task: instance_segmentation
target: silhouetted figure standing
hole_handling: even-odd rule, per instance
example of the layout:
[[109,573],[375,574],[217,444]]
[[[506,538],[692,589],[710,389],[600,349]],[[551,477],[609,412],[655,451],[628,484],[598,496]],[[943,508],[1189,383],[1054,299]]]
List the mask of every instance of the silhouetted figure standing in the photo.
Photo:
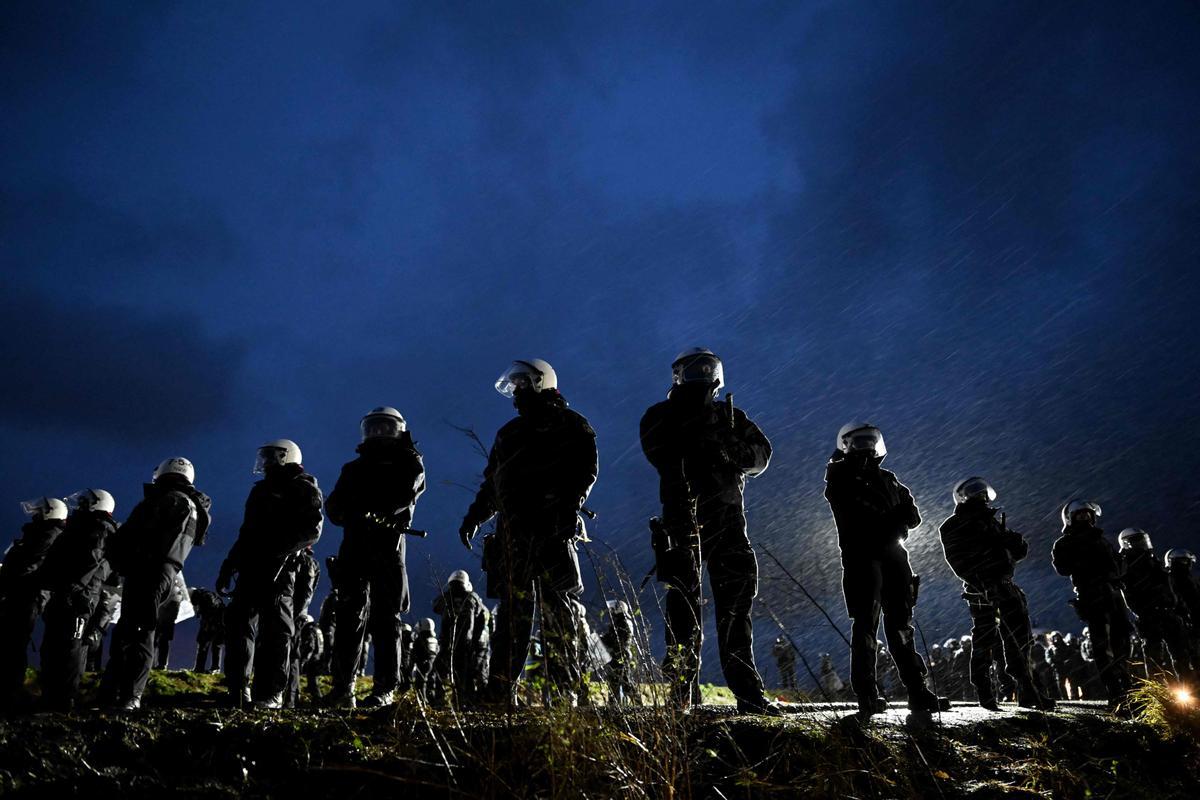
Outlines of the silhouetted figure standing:
[[657,579],[666,586],[665,613],[666,655],[662,667],[674,703],[685,708],[698,700],[697,685],[702,647],[702,566],[707,565],[715,612],[719,654],[724,675],[741,713],[780,715],[782,710],[767,700],[753,652],[752,605],[758,591],[758,564],[748,537],[744,505],[745,480],[765,472],[772,454],[769,440],[741,409],[734,408],[730,396],[723,405],[714,401],[724,382],[722,361],[708,349],[692,348],[679,355],[672,365],[672,386],[666,400],[648,408],[640,423],[642,451],[658,473],[662,518],[653,522]]
[[601,636],[601,641],[612,656],[604,671],[609,690],[609,703],[616,705],[630,704],[641,705],[642,699],[634,673],[637,666],[637,647],[634,628],[627,603],[623,600],[608,600],[608,624]]
[[[291,440],[277,440],[260,446],[254,472],[265,476],[254,485],[247,500],[244,518],[238,537],[221,568],[217,584],[218,593],[224,594],[236,574],[238,580],[226,613],[226,678],[233,704],[248,704],[252,698],[262,707],[272,709],[282,707],[289,666],[290,649],[294,636],[294,571],[288,568],[295,554],[316,543],[323,527],[322,496],[316,478],[304,471],[299,447]],[[251,669],[256,663],[258,667],[251,692]],[[263,651],[259,659],[255,657],[256,649]]]
[[75,704],[85,666],[86,646],[83,637],[87,622],[99,602],[101,586],[110,570],[106,557],[106,546],[117,528],[113,516],[116,501],[106,490],[88,489],[70,498],[76,505],[62,532],[54,541],[39,572],[40,583],[52,592],[44,613],[44,632],[41,651],[43,703],[50,710],[69,711]]
[[[1148,532],[1128,527],[1119,534],[1119,551],[1125,572],[1124,583],[1124,596],[1128,605],[1137,617],[1136,628],[1141,639],[1147,667],[1151,674],[1174,671],[1178,678],[1193,684],[1197,675],[1187,628],[1185,612],[1181,613],[1181,604],[1172,587],[1168,570],[1155,554]],[[1164,659],[1163,648],[1170,661]]]
[[457,570],[450,575],[443,591],[433,599],[433,611],[442,618],[436,668],[443,687],[453,689],[457,701],[462,704],[471,704],[487,683],[490,648],[489,629],[489,613],[482,600],[474,591],[468,573],[463,570]]
[[888,651],[894,660],[900,678],[907,689],[909,709],[924,711],[947,710],[948,702],[934,694],[926,685],[927,668],[914,647],[913,610],[916,602],[918,582],[911,569],[904,542],[910,530],[920,525],[921,517],[910,492],[890,471],[880,468],[887,452],[880,429],[867,423],[849,423],[839,431],[836,449],[827,467],[825,496],[831,507],[838,532],[843,572],[843,591],[849,616],[853,620],[851,638],[851,684],[858,699],[860,713],[869,715],[883,711],[887,703],[879,695],[876,673],[878,627],[881,613]]
[[1076,597],[1072,604],[1091,634],[1091,654],[1107,694],[1110,709],[1115,710],[1123,704],[1130,687],[1128,663],[1131,652],[1131,631],[1126,604],[1121,592],[1124,567],[1117,550],[1096,525],[1101,512],[1098,504],[1074,499],[1062,509],[1063,535],[1053,544],[1052,564],[1059,574],[1071,578]]
[[574,705],[579,681],[579,635],[572,601],[583,589],[576,547],[581,531],[579,514],[598,474],[598,460],[595,433],[584,417],[570,409],[558,386],[554,368],[540,359],[514,362],[495,384],[500,394],[512,398],[518,415],[499,429],[491,449],[482,484],[461,525],[460,538],[468,549],[480,526],[496,516],[496,531],[485,539],[482,566],[487,575],[487,596],[500,600],[496,615],[486,700],[509,703],[523,670],[532,637],[535,608],[540,616],[542,637],[546,648],[546,682],[552,701]]
[[345,530],[337,561],[337,637],[328,646],[332,648],[333,687],[328,702],[333,705],[354,706],[354,681],[366,658],[360,658],[369,634],[375,650],[373,691],[363,704],[379,707],[393,703],[400,679],[402,614],[411,607],[405,562],[406,537],[418,499],[426,487],[423,460],[400,413],[394,408],[380,406],[362,418],[358,457],[344,466],[326,507],[332,522]]
[[[221,667],[221,653],[225,638],[225,602],[214,592],[204,588],[197,587],[190,590],[190,598],[199,620],[199,628],[196,639],[197,645],[197,654],[194,668],[196,672],[219,672]],[[209,659],[211,653],[211,663]]]
[[776,661],[780,679],[780,688],[787,690],[793,690],[797,689],[796,674],[796,655],[794,649],[785,637],[781,636],[774,641],[772,648],[772,653]]
[[67,504],[58,498],[43,497],[21,503],[22,509],[31,519],[22,526],[20,535],[5,554],[0,569],[0,710],[17,706],[26,700],[24,685],[30,641],[38,618],[45,607],[49,596],[42,586],[43,581],[39,573],[48,553],[64,529],[68,513]]
[[158,621],[154,636],[155,661],[154,668],[164,670],[169,668],[169,657],[171,644],[174,637],[176,624],[183,602],[187,594],[187,589],[182,573],[177,573],[169,600],[160,607]]
[[980,706],[993,711],[999,710],[991,673],[992,663],[1000,664],[1017,686],[1017,701],[1020,706],[1045,710],[1054,709],[1054,700],[1039,694],[1034,682],[1031,661],[1033,638],[1025,594],[1013,580],[1015,565],[1028,554],[1028,544],[1020,534],[1007,528],[1004,518],[991,504],[996,498],[996,491],[982,478],[972,477],[959,483],[953,493],[956,505],[954,512],[940,527],[941,541],[947,563],[963,584],[963,592],[972,620],[973,655],[970,676]]

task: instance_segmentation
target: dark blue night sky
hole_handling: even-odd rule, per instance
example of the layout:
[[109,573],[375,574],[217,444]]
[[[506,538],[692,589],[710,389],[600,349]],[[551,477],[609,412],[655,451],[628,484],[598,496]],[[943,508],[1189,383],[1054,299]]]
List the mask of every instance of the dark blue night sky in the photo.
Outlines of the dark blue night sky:
[[[751,539],[771,546],[841,620],[836,543],[821,492],[823,467],[841,423],[867,417],[886,431],[892,467],[913,490],[928,521],[909,540],[915,568],[926,576],[918,614],[930,639],[965,632],[969,622],[935,537],[956,480],[979,472],[996,484],[1012,525],[1032,538],[1031,558],[1018,570],[1038,623],[1073,627],[1068,584],[1048,567],[1060,503],[1077,494],[1099,501],[1110,534],[1132,524],[1150,529],[1158,548],[1200,545],[1200,359],[1195,335],[1200,305],[1200,5],[1179,3],[638,3],[74,4],[10,3],[0,26],[0,335],[0,519],[6,540],[22,523],[17,500],[99,486],[115,492],[121,518],[160,459],[183,454],[197,463],[197,484],[216,499],[213,537],[188,563],[189,582],[210,583],[236,532],[258,444],[293,437],[327,491],[358,441],[358,418],[376,404],[399,406],[425,453],[430,484],[415,521],[434,533],[409,549],[418,617],[451,568],[477,565],[455,536],[483,461],[453,424],[474,426],[487,441],[513,410],[491,385],[513,358],[544,357],[557,368],[563,393],[597,428],[602,456],[593,537],[615,548],[638,577],[650,565],[644,519],[655,511],[656,481],[636,442],[639,415],[665,394],[675,353],[702,344],[723,356],[730,390],[775,443],[773,466],[749,487]],[[806,650],[843,647],[765,559],[762,595],[784,613]],[[341,531],[328,525],[318,554],[335,552]],[[760,656],[776,631],[759,621]]]

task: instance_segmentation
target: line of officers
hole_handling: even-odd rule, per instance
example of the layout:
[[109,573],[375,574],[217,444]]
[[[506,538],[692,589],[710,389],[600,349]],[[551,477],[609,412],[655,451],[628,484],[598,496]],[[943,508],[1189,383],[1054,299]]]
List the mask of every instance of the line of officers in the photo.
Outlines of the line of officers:
[[[218,576],[216,591],[232,595],[225,616],[226,674],[233,703],[282,706],[296,643],[296,565],[320,538],[325,515],[344,531],[333,578],[338,632],[332,650],[332,706],[351,706],[368,634],[376,651],[372,705],[388,705],[400,684],[403,618],[411,603],[404,554],[416,504],[426,486],[422,458],[399,411],[381,406],[361,419],[361,442],[326,500],[291,440],[275,440],[259,448],[243,523]],[[599,473],[596,437],[586,418],[569,407],[550,364],[532,358],[514,362],[494,384],[518,413],[496,433],[481,485],[460,526],[460,542],[470,550],[485,524],[495,523],[481,541],[487,597],[499,601],[491,627],[488,677],[475,696],[479,702],[511,702],[535,637],[541,647],[547,703],[576,704],[583,658],[577,600],[584,590],[576,547],[584,536],[583,507]],[[717,400],[725,381],[722,361],[707,348],[691,348],[674,359],[668,397],[647,410],[639,424],[643,453],[659,475],[661,514],[650,522],[656,577],[664,586],[666,656],[661,667],[673,702],[683,709],[697,702],[702,634],[701,569],[708,567],[721,668],[741,713],[780,715],[783,709],[767,698],[753,654],[752,605],[758,591],[758,566],[747,532],[744,502],[746,481],[767,469],[772,445],[729,394]],[[5,636],[0,673],[5,696],[21,683],[32,624],[44,601],[43,682],[47,705],[68,709],[78,693],[83,635],[110,572],[124,580],[122,610],[104,683],[108,701],[122,708],[138,708],[153,658],[155,622],[191,549],[205,542],[212,502],[194,486],[194,467],[184,458],[164,461],[124,525],[116,526],[112,495],[92,488],[70,498],[75,509],[68,518],[60,501],[45,498],[26,504],[32,520],[6,558],[0,578],[0,612]],[[838,531],[846,606],[851,620],[851,685],[865,716],[886,708],[877,677],[879,623],[913,711],[948,710],[949,702],[929,688],[927,665],[915,649],[913,617],[919,586],[903,542],[922,520],[910,491],[882,464],[887,452],[880,429],[865,422],[843,426],[827,468],[825,493]],[[1129,691],[1127,596],[1147,631],[1158,625],[1175,672],[1192,675],[1197,655],[1181,638],[1193,622],[1179,615],[1180,598],[1142,531],[1125,531],[1121,554],[1096,525],[1101,509],[1078,499],[1062,508],[1063,534],[1053,547],[1054,567],[1074,582],[1076,610],[1089,626],[1102,679],[1116,708]],[[995,492],[982,478],[969,478],[955,488],[956,511],[940,527],[946,559],[963,584],[979,660],[1003,661],[1022,706],[1049,710],[1054,701],[1038,693],[1030,670],[1031,629],[1024,595],[1013,581],[1013,569],[1029,548],[994,506]],[[981,704],[991,705],[982,680],[975,683]]]

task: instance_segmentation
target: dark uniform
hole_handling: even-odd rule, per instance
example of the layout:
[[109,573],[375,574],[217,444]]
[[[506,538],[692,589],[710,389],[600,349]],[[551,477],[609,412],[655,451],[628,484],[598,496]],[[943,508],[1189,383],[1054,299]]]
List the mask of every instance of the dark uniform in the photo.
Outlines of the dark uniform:
[[623,704],[630,703],[641,706],[642,699],[634,674],[637,664],[637,648],[633,623],[628,613],[622,607],[610,605],[608,625],[601,635],[601,641],[612,657],[605,669],[605,676],[609,689],[609,704]]
[[[197,651],[195,666],[195,672],[220,672],[221,652],[225,639],[225,603],[215,592],[202,588],[192,588],[191,593],[191,601],[199,619],[199,628],[196,639]],[[211,662],[208,661],[211,652]]]
[[100,599],[101,586],[110,570],[105,554],[106,545],[116,530],[116,523],[107,511],[79,509],[72,514],[62,532],[53,543],[39,572],[43,586],[52,592],[44,613],[44,633],[41,653],[43,701],[47,707],[56,710],[71,710],[76,700],[85,665],[86,647],[83,637],[84,630]]
[[796,670],[796,652],[787,639],[781,636],[776,639],[772,648],[772,653],[775,658],[780,678],[780,688],[787,690],[793,690],[797,689]]
[[[293,707],[299,696],[300,680],[303,668],[301,652],[302,621],[309,616],[309,609],[320,575],[320,567],[310,547],[293,554],[287,567],[292,573],[294,628],[295,632],[290,647],[290,659],[288,671],[288,680],[284,694],[284,707]],[[256,654],[255,671],[259,669],[258,658],[260,654]]]
[[412,684],[418,696],[423,700],[438,700],[439,686],[437,672],[435,666],[439,650],[438,636],[429,619],[427,625],[420,625],[414,636],[412,662]]
[[1092,655],[1111,705],[1115,705],[1124,699],[1130,687],[1128,663],[1131,652],[1131,631],[1126,604],[1122,596],[1123,563],[1114,545],[1104,537],[1102,530],[1091,524],[1073,521],[1064,528],[1064,534],[1055,542],[1052,552],[1053,566],[1059,574],[1071,578],[1077,599],[1071,603],[1090,630]]
[[940,536],[947,563],[963,584],[963,593],[973,622],[970,678],[981,706],[995,708],[996,700],[991,673],[992,662],[1001,665],[1017,686],[1019,705],[1029,707],[1053,707],[1052,701],[1039,695],[1035,685],[1030,661],[1033,638],[1025,594],[1013,581],[1015,564],[1028,554],[1028,544],[1020,534],[1011,530],[997,517],[999,512],[980,498],[962,501],[940,527]]
[[[334,647],[336,632],[336,607],[337,601],[336,588],[331,588],[330,592],[322,601],[317,621],[321,630],[324,648],[320,666],[320,675],[332,675],[332,654]],[[330,575],[330,583],[334,582],[333,570],[336,560],[330,556],[326,561],[327,570]]]
[[460,534],[467,542],[479,526],[496,516],[496,531],[485,539],[482,566],[487,575],[487,597],[499,600],[492,643],[488,697],[493,700],[508,700],[522,673],[533,632],[534,610],[538,609],[546,646],[547,681],[551,692],[571,702],[579,680],[578,632],[571,599],[583,591],[576,546],[580,523],[578,514],[598,475],[598,458],[594,432],[584,417],[572,410],[556,388],[516,393],[515,405],[519,415],[499,429],[490,452],[482,484],[462,523]]
[[28,660],[29,645],[38,617],[46,606],[48,594],[42,587],[43,580],[38,574],[48,553],[64,529],[65,520],[37,518],[23,525],[21,534],[4,556],[0,574],[0,652],[0,707],[17,701],[22,696]]
[[1124,597],[1137,618],[1136,629],[1142,640],[1148,668],[1153,672],[1168,671],[1171,665],[1164,660],[1162,651],[1165,646],[1178,678],[1191,682],[1196,676],[1192,649],[1184,616],[1180,614],[1180,602],[1171,586],[1169,573],[1151,549],[1130,548],[1120,552],[1125,572],[1124,583]]
[[324,650],[324,638],[318,623],[306,612],[297,617],[297,631],[293,659],[295,668],[290,674],[285,696],[285,706],[289,708],[298,707],[302,698],[301,685],[301,677],[306,678],[311,705],[317,705],[320,699],[319,686],[320,667]]
[[433,600],[433,611],[441,617],[441,624],[436,668],[443,687],[452,687],[459,703],[471,703],[487,685],[490,649],[489,630],[489,613],[480,596],[460,582],[452,582]]
[[333,577],[337,594],[337,638],[326,645],[332,648],[333,688],[332,702],[347,702],[352,695],[355,676],[366,663],[360,659],[369,633],[375,649],[373,698],[381,700],[396,690],[399,680],[401,615],[411,607],[405,563],[406,536],[402,532],[410,526],[415,505],[425,487],[423,461],[406,430],[397,438],[368,438],[357,447],[358,458],[345,465],[326,506],[331,521],[345,530]]
[[[144,487],[144,497],[117,533],[111,548],[114,568],[124,579],[121,615],[113,634],[114,657],[108,666],[106,682],[116,693],[116,701],[122,705],[139,706],[155,655],[155,635],[164,607],[176,603],[176,577],[194,546],[203,544],[210,522],[211,500],[178,474],[168,473]],[[167,610],[173,628],[175,613]]]
[[100,599],[85,628],[84,638],[87,649],[86,664],[86,672],[101,672],[103,668],[103,641],[108,629],[120,606],[121,601],[119,576],[114,573],[108,576],[101,587]]
[[154,639],[155,657],[154,668],[164,670],[169,668],[169,657],[171,644],[174,637],[176,624],[187,590],[181,574],[177,574],[174,582],[169,600],[159,607],[158,623],[155,630]]
[[927,668],[914,646],[913,612],[917,585],[903,541],[922,520],[911,494],[893,473],[880,467],[881,458],[864,454],[846,454],[840,451],[833,454],[827,467],[825,496],[830,505],[838,532],[843,572],[842,586],[848,613],[853,621],[851,639],[851,685],[863,710],[878,708],[879,692],[876,675],[878,642],[876,635],[882,613],[886,645],[908,694],[910,706],[933,711],[939,703],[925,683]]
[[715,609],[719,655],[725,680],[743,711],[758,712],[770,709],[753,653],[752,606],[758,591],[758,564],[747,534],[744,500],[745,480],[765,472],[772,454],[769,440],[741,409],[734,409],[731,420],[726,407],[714,403],[714,386],[700,381],[675,384],[664,401],[649,408],[640,422],[641,444],[646,457],[660,475],[661,529],[670,544],[656,547],[658,580],[666,585],[665,626],[667,653],[662,666],[676,703],[686,706],[696,700],[693,689],[699,673],[702,642],[701,567],[707,565]]
[[[272,706],[281,706],[288,674],[290,646],[294,636],[295,615],[293,609],[295,572],[288,568],[294,555],[317,542],[322,530],[322,495],[315,477],[306,473],[300,464],[268,465],[265,477],[254,485],[247,500],[244,520],[237,539],[222,566],[217,591],[224,591],[234,574],[239,577],[226,613],[226,677],[234,703],[245,703],[252,698]],[[250,683],[256,648],[262,652],[251,696]]]

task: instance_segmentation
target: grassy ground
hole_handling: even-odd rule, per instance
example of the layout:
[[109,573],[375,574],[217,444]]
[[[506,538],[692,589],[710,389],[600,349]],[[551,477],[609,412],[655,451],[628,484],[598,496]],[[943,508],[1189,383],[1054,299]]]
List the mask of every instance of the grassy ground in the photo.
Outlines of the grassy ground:
[[[239,712],[218,707],[223,692],[214,676],[155,672],[144,712],[123,715],[90,710],[74,716],[46,714],[0,719],[0,794],[5,796],[178,797],[388,797],[416,792],[418,797],[827,797],[850,798],[937,797],[1126,797],[1167,798],[1200,796],[1200,753],[1196,710],[1182,708],[1161,692],[1160,705],[1141,722],[1123,722],[1092,713],[982,716],[978,722],[955,725],[885,723],[863,726],[827,711],[797,714],[781,720],[737,716],[717,703],[685,716],[662,708],[594,708],[462,713],[422,706],[410,694],[396,708],[366,712]],[[724,687],[709,687],[705,700],[719,701]]]

